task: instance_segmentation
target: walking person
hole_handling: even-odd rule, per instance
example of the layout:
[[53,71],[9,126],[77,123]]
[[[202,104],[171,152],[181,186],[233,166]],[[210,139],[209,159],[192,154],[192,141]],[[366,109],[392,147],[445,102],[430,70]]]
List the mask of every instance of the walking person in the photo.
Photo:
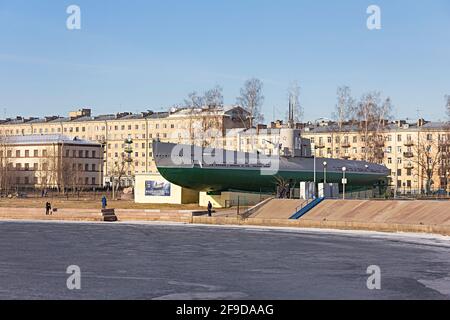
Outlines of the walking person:
[[102,203],[102,209],[106,209],[107,205],[107,200],[106,196],[103,196],[101,201]]
[[51,204],[48,202],[47,201],[45,207],[46,211],[46,215],[50,215],[51,213]]
[[208,217],[212,217],[212,211],[213,207],[211,202],[209,200],[207,208],[208,210]]

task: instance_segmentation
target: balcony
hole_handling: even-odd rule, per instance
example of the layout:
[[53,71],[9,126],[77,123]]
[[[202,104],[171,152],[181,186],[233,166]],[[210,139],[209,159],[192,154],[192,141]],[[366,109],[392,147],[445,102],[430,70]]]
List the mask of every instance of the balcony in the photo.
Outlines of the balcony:
[[413,152],[404,152],[403,155],[405,158],[413,158],[414,156]]
[[404,142],[404,146],[409,147],[411,147],[415,145],[413,141],[411,140],[407,140]]
[[413,163],[409,162],[410,163],[404,163],[403,167],[405,168],[403,169],[413,169],[414,167]]
[[325,144],[320,142],[316,144],[315,147],[317,149],[321,149],[325,148]]
[[350,148],[351,146],[350,142],[346,141],[345,141],[341,143],[341,147],[344,148]]
[[347,160],[351,158],[350,154],[349,153],[345,153],[342,157],[342,158]]

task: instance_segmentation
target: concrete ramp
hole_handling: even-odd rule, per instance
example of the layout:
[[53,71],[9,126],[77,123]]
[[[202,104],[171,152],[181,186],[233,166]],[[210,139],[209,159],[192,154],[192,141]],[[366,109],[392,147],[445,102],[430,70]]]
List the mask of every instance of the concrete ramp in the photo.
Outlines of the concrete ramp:
[[406,201],[392,200],[388,201],[360,200],[325,200],[320,204],[305,215],[301,220],[320,221],[340,221],[370,223],[404,224],[419,225],[450,225],[450,201]]
[[296,200],[290,199],[272,199],[253,214],[249,218],[268,219],[288,219],[294,215],[300,208],[301,206],[306,204],[306,201],[297,199]]

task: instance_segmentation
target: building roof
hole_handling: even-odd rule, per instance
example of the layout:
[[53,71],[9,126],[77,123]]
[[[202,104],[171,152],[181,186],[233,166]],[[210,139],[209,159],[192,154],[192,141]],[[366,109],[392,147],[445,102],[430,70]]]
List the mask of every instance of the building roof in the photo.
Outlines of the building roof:
[[76,137],[75,138],[71,138],[67,136],[63,135],[23,135],[21,136],[12,136],[4,137],[0,138],[1,143],[17,145],[31,145],[54,144],[64,144],[90,146],[101,146],[101,144],[94,142],[80,139]]
[[[398,122],[393,122],[389,123],[382,128],[380,132],[390,132],[413,131],[424,131],[431,130],[429,131],[437,130],[450,129],[450,124],[445,122],[425,122],[422,126],[417,123],[409,123],[405,121],[400,123]],[[303,132],[310,134],[330,133],[347,132],[356,132],[360,131],[360,127],[357,124],[345,125],[340,129],[336,123],[332,123],[327,125],[309,125],[304,128]]]
[[174,108],[170,111],[166,112],[159,112],[147,111],[139,113],[123,112],[115,114],[110,114],[93,116],[89,115],[82,115],[78,117],[47,116],[40,118],[26,118],[19,116],[15,118],[11,118],[0,120],[0,125],[23,124],[59,123],[66,123],[71,122],[75,123],[80,122],[97,121],[130,120],[161,119],[182,116],[188,116],[193,114],[193,110],[195,115],[216,115],[231,116],[235,111],[246,112],[239,106],[225,106],[211,109],[206,107],[197,109],[185,108]]

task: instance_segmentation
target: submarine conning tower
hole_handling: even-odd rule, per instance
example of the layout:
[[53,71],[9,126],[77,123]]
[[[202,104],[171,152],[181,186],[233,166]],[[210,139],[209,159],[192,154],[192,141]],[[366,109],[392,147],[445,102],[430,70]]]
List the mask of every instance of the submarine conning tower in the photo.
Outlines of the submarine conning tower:
[[300,129],[286,128],[282,128],[280,131],[280,155],[286,157],[312,157],[311,148],[311,143],[309,139],[302,138]]

